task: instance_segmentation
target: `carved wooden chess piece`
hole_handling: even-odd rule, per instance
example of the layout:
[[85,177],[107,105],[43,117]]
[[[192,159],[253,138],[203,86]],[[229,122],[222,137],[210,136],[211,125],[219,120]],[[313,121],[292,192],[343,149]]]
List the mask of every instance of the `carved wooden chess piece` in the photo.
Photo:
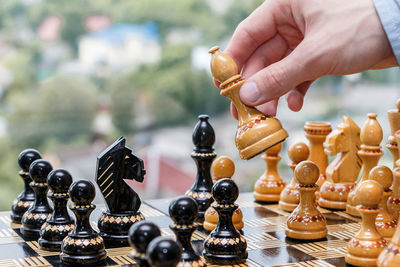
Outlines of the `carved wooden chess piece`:
[[144,219],[143,215],[139,210],[141,203],[140,197],[126,181],[131,180],[142,182],[144,178],[145,172],[143,161],[139,158],[132,154],[132,150],[125,146],[126,139],[121,137],[97,157],[97,165],[96,182],[106,202],[107,210],[103,211],[98,221],[98,226],[100,234],[107,245],[128,245],[128,231],[133,224]]
[[[292,179],[288,185],[284,189],[281,193],[279,203],[279,208],[286,211],[291,212],[298,206],[300,198],[298,190],[295,187],[298,182],[294,174]],[[307,159],[309,155],[309,151],[308,146],[304,143],[300,142],[293,145],[289,148],[288,152],[289,158],[293,161],[287,165],[291,168],[294,173],[294,171],[297,164]]]
[[158,226],[152,222],[146,221],[141,221],[131,226],[128,234],[128,238],[130,246],[134,248],[130,254],[130,257],[134,259],[139,265],[139,267],[149,267],[148,260],[146,253],[147,248],[150,242],[157,237],[161,236],[161,232]]
[[12,222],[16,223],[20,223],[23,215],[33,204],[35,200],[35,194],[33,190],[30,185],[32,180],[29,174],[29,168],[32,162],[38,159],[41,159],[41,155],[38,150],[32,149],[25,149],[19,154],[18,159],[18,163],[21,169],[19,173],[24,182],[24,188],[22,192],[18,196],[16,200],[14,200],[11,209],[11,215],[10,215]]
[[375,224],[375,219],[379,212],[379,208],[378,206],[382,198],[383,190],[382,186],[377,182],[373,180],[366,180],[361,182],[357,189],[357,194],[360,204],[358,208],[362,217],[361,228],[347,244],[347,252],[345,255],[345,261],[350,264],[358,266],[376,266],[378,257],[379,255],[387,245],[387,242],[381,234],[377,231]]
[[317,165],[310,161],[303,161],[296,166],[294,174],[298,182],[296,188],[300,193],[300,202],[287,219],[287,228],[285,232],[287,236],[294,239],[309,240],[326,238],[327,234],[326,219],[317,208],[315,204],[315,192],[319,186],[316,183],[319,177],[320,177],[318,167]]
[[267,150],[262,157],[265,161],[267,166],[266,170],[263,175],[259,178],[255,184],[254,189],[253,195],[256,201],[265,202],[278,202],[280,199],[280,195],[286,184],[280,176],[277,169],[278,162],[282,159],[278,155],[282,148],[282,144],[279,144]]
[[152,240],[149,245],[147,249],[147,255],[150,266],[155,267],[176,267],[181,259],[181,247],[174,241],[168,238],[160,236]]
[[194,220],[197,218],[198,208],[197,202],[193,198],[186,196],[182,196],[175,199],[170,203],[169,210],[169,214],[174,223],[170,227],[173,231],[176,237],[177,242],[182,248],[182,253],[180,262],[182,266],[193,267],[201,267],[206,266],[204,259],[197,255],[194,250],[191,243],[191,239],[193,232],[197,230],[197,225]]
[[228,178],[224,178],[215,183],[212,190],[213,197],[216,202],[213,206],[218,213],[219,219],[217,226],[204,241],[204,246],[203,255],[207,262],[213,264],[239,264],[244,262],[248,258],[247,247],[247,243],[244,237],[234,228],[232,221],[232,217],[234,210],[238,208],[238,205],[234,203],[239,194],[239,189],[233,180]]
[[331,156],[337,155],[335,159],[329,164],[326,170],[326,175],[327,179],[320,190],[319,206],[326,208],[340,210],[345,210],[346,208],[347,198],[349,193],[354,187],[360,171],[362,164],[361,158],[357,154],[360,148],[360,129],[350,117],[343,116],[342,123],[338,125],[336,129],[328,135],[324,143],[325,153]]
[[357,154],[359,155],[362,160],[363,164],[363,171],[362,175],[360,179],[354,188],[349,194],[346,206],[346,212],[351,215],[359,217],[361,215],[358,211],[357,207],[360,203],[357,196],[357,191],[358,187],[363,181],[368,180],[369,173],[371,169],[377,165],[380,158],[383,154],[380,144],[382,140],[383,136],[382,129],[380,125],[376,119],[377,115],[372,113],[370,113],[367,120],[364,124],[361,130],[361,136],[360,134],[361,144],[360,149]]
[[[212,165],[213,181],[217,181],[224,178],[231,178],[233,175],[235,170],[235,166],[233,162],[229,157],[225,156],[221,156],[214,160]],[[211,206],[205,211],[205,219],[203,223],[203,228],[208,231],[212,231],[216,228],[218,221],[218,214],[216,210]],[[232,219],[233,224],[237,230],[241,230],[244,226],[243,219],[243,215],[239,206],[234,212]]]
[[388,143],[387,141],[386,148],[391,152],[393,160],[393,170],[396,166],[396,162],[399,158],[398,144],[397,143],[395,136],[394,136],[396,131],[400,129],[400,99],[396,100],[396,105],[397,109],[392,109],[387,112],[389,124],[390,124],[391,134],[388,138]]
[[[388,209],[393,218],[397,219],[399,218],[400,202],[400,161],[397,155],[397,160],[395,164],[396,166],[393,171],[394,177],[393,182],[391,187],[392,191],[392,195],[389,197],[388,202]],[[399,130],[394,133],[395,140],[397,145],[400,144],[400,130]],[[400,154],[400,150],[398,150],[399,155]]]
[[377,229],[385,239],[389,242],[394,234],[397,226],[397,219],[394,219],[389,213],[387,207],[387,202],[388,198],[392,193],[390,187],[392,183],[393,177],[392,171],[388,167],[384,166],[376,166],[371,170],[369,175],[369,179],[377,181],[383,188],[383,196],[381,201],[379,205],[381,209],[376,218],[375,223]]
[[193,198],[197,201],[199,208],[199,212],[197,221],[201,223],[204,221],[204,216],[205,212],[214,200],[213,200],[211,192],[213,184],[210,171],[211,165],[216,156],[214,152],[215,134],[214,130],[208,120],[210,116],[206,115],[200,115],[197,123],[193,131],[192,139],[194,146],[191,156],[195,162],[197,167],[197,173],[195,182],[185,194]]
[[80,180],[73,183],[69,189],[69,193],[72,202],[70,208],[76,216],[75,227],[64,239],[62,246],[62,251],[59,258],[62,260],[63,264],[75,266],[78,265],[93,265],[98,264],[104,260],[107,256],[103,239],[97,232],[93,230],[90,224],[90,215],[96,206],[92,202],[95,196],[95,187],[90,181],[84,180]]
[[233,102],[237,109],[239,125],[236,134],[235,142],[242,159],[250,159],[255,156],[273,146],[285,140],[288,136],[287,132],[283,129],[278,119],[264,115],[253,107],[248,106],[242,103],[239,95],[239,91],[245,80],[242,79],[237,66],[233,59],[228,55],[219,51],[219,46],[215,46],[208,51],[212,54],[211,67],[211,71],[215,79],[220,82],[220,89],[222,90],[220,94],[228,98]]
[[330,123],[326,122],[309,121],[305,123],[304,128],[306,138],[309,140],[309,144],[310,154],[307,160],[314,162],[318,167],[320,172],[320,176],[317,182],[318,188],[316,192],[316,198],[318,201],[320,195],[319,190],[324,183],[326,179],[326,174],[325,172],[328,165],[328,158],[324,151],[323,144],[327,136],[332,130]]
[[386,247],[380,254],[377,261],[377,266],[380,267],[396,267],[400,266],[400,224],[398,224],[395,233],[392,238],[390,243]]
[[67,204],[69,197],[68,191],[70,186],[72,183],[72,177],[69,172],[63,169],[55,169],[49,173],[47,181],[50,191],[47,196],[53,201],[54,211],[51,216],[42,226],[38,242],[41,248],[45,250],[56,251],[61,251],[62,241],[75,226],[73,219],[68,215]]
[[51,164],[47,161],[42,159],[37,159],[30,165],[29,172],[30,176],[33,180],[30,184],[33,189],[35,193],[35,202],[24,214],[21,221],[22,225],[20,229],[22,235],[26,238],[38,239],[40,235],[40,230],[42,226],[45,222],[51,215],[53,211],[48,202],[47,195],[48,188],[47,181],[47,175],[51,172],[52,168]]

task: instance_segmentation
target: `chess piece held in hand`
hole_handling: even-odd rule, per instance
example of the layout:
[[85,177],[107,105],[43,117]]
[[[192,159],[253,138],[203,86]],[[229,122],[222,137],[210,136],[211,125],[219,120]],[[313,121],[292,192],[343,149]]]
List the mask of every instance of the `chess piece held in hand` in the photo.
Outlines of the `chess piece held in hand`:
[[253,195],[256,201],[263,202],[278,202],[280,199],[280,195],[286,184],[285,183],[279,174],[277,168],[278,162],[280,161],[281,157],[278,155],[282,148],[282,144],[279,144],[267,150],[262,157],[265,161],[267,166],[266,170],[260,178],[255,183]]
[[345,261],[350,264],[358,266],[376,266],[378,257],[387,245],[387,242],[381,234],[377,231],[375,224],[375,220],[380,210],[378,206],[382,198],[383,190],[382,186],[377,182],[373,180],[368,180],[361,182],[357,189],[357,196],[360,203],[357,207],[359,210],[362,218],[360,230],[350,240],[347,245],[347,252],[345,255]]
[[315,192],[319,186],[316,183],[319,177],[319,171],[317,165],[310,161],[303,161],[296,166],[294,174],[298,182],[296,188],[300,194],[300,202],[287,219],[287,224],[286,235],[291,238],[295,239],[308,240],[321,239],[326,237],[327,235],[326,219],[317,208],[315,204]]
[[219,51],[219,46],[215,46],[208,51],[212,54],[211,67],[211,71],[214,77],[220,83],[221,94],[231,100],[237,108],[239,122],[235,140],[236,145],[240,153],[240,157],[247,160],[252,158],[257,155],[275,145],[285,140],[288,136],[287,132],[283,129],[279,120],[263,114],[253,107],[247,106],[240,101],[239,90],[245,81],[239,73],[240,71],[232,58],[228,55]]
[[330,163],[326,169],[326,175],[327,179],[323,184],[320,190],[320,197],[318,201],[320,206],[326,208],[338,210],[345,210],[349,192],[354,188],[356,180],[359,174],[362,164],[361,158],[357,154],[360,148],[360,129],[350,117],[343,116],[342,121],[333,132],[328,135],[324,143],[325,153],[331,156],[337,155],[335,159]]
[[[220,156],[213,161],[212,168],[213,179],[214,183],[221,179],[226,178],[231,178],[233,175],[235,170],[235,166],[233,161],[229,157],[225,156]],[[203,228],[208,231],[214,230],[217,225],[218,221],[218,214],[216,210],[211,206],[205,211],[205,219],[203,224]],[[241,210],[239,206],[234,212],[232,219],[233,224],[237,230],[241,230],[244,226],[243,219],[243,215]]]
[[[292,179],[288,185],[284,189],[281,193],[279,203],[279,208],[286,211],[291,212],[298,206],[300,198],[298,190],[296,189],[296,185],[298,182],[294,174],[293,174]],[[296,143],[291,146],[288,151],[289,158],[293,161],[288,164],[294,173],[295,167],[301,162],[307,159],[309,155],[309,151],[308,147],[305,143],[301,142],[300,143]]]

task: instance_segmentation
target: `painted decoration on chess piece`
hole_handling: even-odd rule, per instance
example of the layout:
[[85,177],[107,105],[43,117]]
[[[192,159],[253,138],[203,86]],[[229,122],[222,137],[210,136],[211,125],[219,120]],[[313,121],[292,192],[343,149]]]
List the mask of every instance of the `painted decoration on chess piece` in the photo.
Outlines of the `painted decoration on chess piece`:
[[350,240],[347,245],[347,252],[345,255],[345,259],[347,263],[358,266],[376,266],[379,254],[384,250],[388,243],[378,231],[375,225],[375,219],[379,212],[379,208],[378,206],[382,198],[383,190],[382,186],[377,182],[373,180],[367,180],[360,183],[360,184],[357,188],[357,193],[360,203],[358,207],[362,218],[361,227],[359,231]]
[[68,215],[67,204],[69,197],[68,191],[73,179],[69,172],[63,169],[55,169],[49,173],[47,181],[50,191],[48,196],[53,202],[54,211],[49,219],[42,225],[38,242],[40,247],[45,250],[54,251],[61,251],[62,241],[75,226],[73,219]]
[[235,143],[240,153],[240,157],[247,160],[261,153],[271,147],[285,140],[288,136],[287,132],[283,129],[279,120],[263,114],[253,107],[247,106],[240,101],[239,90],[245,81],[239,73],[240,71],[232,58],[228,55],[219,51],[219,46],[215,46],[208,51],[212,54],[211,65],[211,71],[215,79],[220,82],[221,95],[230,99],[235,105],[237,109],[239,125],[236,134]]
[[48,187],[47,182],[47,178],[48,174],[52,171],[52,166],[48,161],[41,159],[37,159],[30,165],[29,170],[29,174],[33,181],[30,184],[34,191],[35,195],[35,199],[34,203],[24,214],[21,221],[22,225],[20,229],[22,235],[26,238],[38,239],[40,235],[40,231],[42,226],[51,215],[53,211],[48,202],[47,195]]
[[[298,182],[294,174],[293,175],[291,181],[284,189],[281,193],[279,203],[279,208],[286,211],[291,212],[298,206],[300,199],[298,190],[296,189],[296,185]],[[300,162],[307,160],[309,155],[309,151],[308,147],[305,143],[299,142],[301,143],[296,143],[289,147],[288,154],[289,158],[293,161],[287,165],[292,169],[293,174],[296,167]]]
[[195,181],[191,187],[185,194],[195,199],[199,207],[199,212],[197,220],[201,224],[204,220],[204,216],[205,212],[214,200],[213,200],[211,192],[213,184],[210,168],[212,163],[216,156],[214,152],[215,134],[214,130],[208,120],[210,116],[206,115],[200,115],[198,118],[199,120],[195,126],[192,136],[194,147],[193,151],[191,155],[196,164],[197,169],[197,173]]
[[[224,178],[230,178],[234,175],[235,167],[234,163],[228,156],[220,156],[213,161],[212,167],[213,181],[217,181]],[[208,231],[212,231],[216,228],[218,221],[218,214],[214,208],[211,206],[205,211],[205,219],[203,224],[203,228]],[[234,212],[232,219],[234,225],[237,230],[241,230],[244,226],[243,219],[243,215],[239,206]]]
[[101,235],[107,244],[128,245],[128,232],[130,227],[135,223],[144,219],[143,215],[139,210],[141,201],[138,195],[126,182],[127,179],[142,182],[144,178],[145,172],[143,161],[139,158],[132,154],[132,150],[125,146],[126,140],[122,136],[118,140],[100,154],[97,158],[97,167],[96,182],[106,202],[107,210],[103,212],[98,221],[98,227]]
[[238,207],[238,205],[234,203],[238,197],[239,193],[239,189],[233,180],[228,178],[224,178],[216,182],[212,189],[213,198],[216,202],[213,206],[219,216],[219,220],[217,226],[209,235],[205,240],[204,243],[203,257],[206,259],[207,263],[216,264],[242,264],[248,258],[247,247],[247,243],[245,239],[235,228],[232,222],[232,217],[234,212]]
[[326,122],[310,121],[305,123],[304,127],[305,135],[309,142],[310,154],[307,160],[314,162],[318,167],[320,172],[320,176],[317,182],[318,188],[316,192],[316,200],[318,201],[320,194],[319,190],[324,183],[326,179],[326,174],[325,172],[328,165],[328,158],[324,150],[323,144],[327,136],[332,130],[330,123]]
[[319,206],[326,208],[340,210],[345,210],[349,192],[354,188],[356,179],[357,179],[363,162],[357,153],[360,148],[361,143],[360,138],[360,129],[350,117],[343,116],[342,121],[333,132],[328,135],[323,145],[324,145],[325,153],[331,156],[337,155],[335,159],[329,164],[326,170],[326,175],[327,179],[320,190]]
[[282,158],[278,155],[282,148],[282,144],[279,144],[267,150],[262,157],[265,161],[267,166],[266,170],[260,178],[255,183],[253,195],[255,199],[260,202],[278,202],[280,199],[280,195],[282,191],[286,185],[282,178],[279,174],[277,168],[278,163]]
[[316,183],[319,177],[319,171],[317,165],[310,161],[303,161],[296,166],[294,174],[298,182],[296,188],[300,194],[300,200],[299,204],[288,217],[287,224],[286,235],[291,238],[295,239],[308,240],[321,239],[326,237],[327,235],[326,219],[317,208],[315,204],[315,192],[319,186]]
[[379,160],[383,154],[380,144],[382,140],[383,136],[382,129],[379,123],[376,118],[377,116],[376,114],[370,113],[367,120],[362,127],[360,136],[361,144],[360,149],[357,153],[361,159],[363,163],[363,172],[361,178],[353,189],[349,194],[346,206],[346,212],[351,215],[359,217],[360,215],[357,207],[360,203],[358,199],[357,194],[358,186],[364,181],[368,180],[369,174],[371,169],[377,165]]
[[95,196],[95,187],[90,181],[84,180],[80,180],[73,183],[69,189],[69,193],[72,203],[69,207],[75,215],[76,219],[75,224],[76,226],[63,241],[60,257],[63,263],[75,266],[78,265],[93,265],[101,263],[107,256],[103,239],[97,232],[92,229],[89,218],[91,213],[96,207],[92,202]]
[[18,196],[16,200],[14,200],[11,209],[11,218],[12,222],[16,223],[20,223],[23,215],[33,204],[35,200],[35,194],[33,190],[30,185],[32,180],[29,174],[29,168],[32,162],[38,159],[41,159],[41,155],[40,152],[34,149],[25,149],[19,154],[18,159],[18,163],[21,169],[19,173],[20,177],[24,180],[24,188],[22,192]]

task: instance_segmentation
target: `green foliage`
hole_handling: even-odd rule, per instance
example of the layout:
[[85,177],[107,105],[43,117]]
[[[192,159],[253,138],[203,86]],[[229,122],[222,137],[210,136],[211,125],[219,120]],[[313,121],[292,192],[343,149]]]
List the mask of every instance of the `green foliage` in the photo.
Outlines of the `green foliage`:
[[0,188],[0,210],[10,210],[11,206],[12,200],[15,199],[19,192],[23,187],[23,183],[22,179],[18,177],[18,172],[17,157],[19,152],[15,149],[11,147],[7,139],[0,139],[0,184],[2,185]]

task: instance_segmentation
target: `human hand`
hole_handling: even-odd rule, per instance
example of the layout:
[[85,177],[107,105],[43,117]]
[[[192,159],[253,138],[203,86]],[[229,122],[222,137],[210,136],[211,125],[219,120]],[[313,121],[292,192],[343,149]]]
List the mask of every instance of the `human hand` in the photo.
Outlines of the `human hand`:
[[[287,94],[287,100],[289,108],[294,111],[299,111],[303,104],[303,98],[312,82],[317,78],[327,75],[342,75],[360,72],[370,69],[376,69],[392,67],[397,65],[394,55],[374,7],[372,0],[274,0],[265,2],[260,6],[247,18],[239,24],[224,52],[232,56],[247,81],[242,87],[240,93],[241,100],[247,105],[254,106],[262,112],[268,115],[275,115],[278,101],[282,95]],[[232,114],[237,117],[236,110],[232,105]]]

